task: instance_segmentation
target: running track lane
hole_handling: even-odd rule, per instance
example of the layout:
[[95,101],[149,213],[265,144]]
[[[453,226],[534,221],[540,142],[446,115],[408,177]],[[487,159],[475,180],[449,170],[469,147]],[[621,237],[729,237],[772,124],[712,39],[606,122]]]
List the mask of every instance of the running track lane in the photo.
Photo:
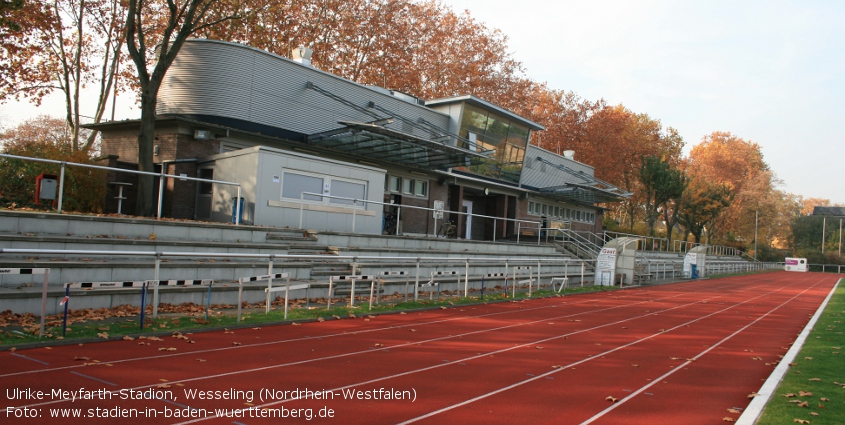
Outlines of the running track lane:
[[[280,423],[279,419],[204,417],[190,419],[162,418],[164,409],[195,409],[234,408],[287,409],[280,413],[318,413],[323,406],[335,410],[333,420],[313,418],[312,423],[574,423],[720,423],[730,407],[745,407],[747,394],[757,389],[838,279],[837,276],[780,272],[588,295],[476,306],[372,318],[189,335],[194,345],[173,337],[139,346],[137,340],[4,352],[0,372],[7,404],[38,409],[43,420],[14,419],[6,423],[42,423],[53,408],[114,408],[157,409],[158,418],[123,418],[120,423]],[[9,390],[95,390],[146,389],[160,385],[172,396],[164,400],[63,400],[46,397],[42,400],[8,400]],[[334,390],[334,400],[258,400],[260,388],[279,390]],[[381,388],[413,391],[416,400],[342,400],[341,390],[372,390]],[[253,391],[254,400],[187,400],[185,389]],[[64,423],[113,423],[113,419],[63,419]],[[99,366],[84,366],[73,359],[81,355],[99,361]],[[308,422],[303,418],[288,418],[284,422]],[[615,403],[605,400],[608,395],[620,399]],[[169,347],[178,348],[175,352],[157,351]]]

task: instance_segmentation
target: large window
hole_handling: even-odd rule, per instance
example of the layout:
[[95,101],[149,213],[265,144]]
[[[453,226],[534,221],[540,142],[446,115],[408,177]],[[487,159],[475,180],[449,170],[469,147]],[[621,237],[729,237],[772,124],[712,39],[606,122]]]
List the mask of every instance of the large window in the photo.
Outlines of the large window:
[[545,216],[548,218],[591,223],[595,222],[596,217],[595,213],[592,212],[567,208],[556,205],[542,203],[533,201],[529,201],[528,206],[528,214],[536,216]]
[[[282,198],[288,198],[299,199],[303,192],[315,193],[319,194],[323,193],[324,178],[290,172],[283,173]],[[311,201],[321,201],[323,197],[312,195],[304,195],[303,199]]]
[[[367,200],[367,183],[363,181],[350,179],[344,179],[328,176],[297,171],[284,171],[283,176],[281,198],[299,200],[303,192],[327,195],[334,197],[349,198],[352,199],[341,199],[309,194],[304,195],[302,199],[324,204],[347,205],[353,205],[353,199],[362,200]],[[358,202],[356,207],[365,208],[364,202]]]
[[467,144],[462,147],[479,151],[493,151],[492,155],[480,164],[471,166],[468,170],[482,175],[516,183],[520,176],[525,152],[528,142],[529,132],[528,128],[503,117],[477,107],[464,103],[460,132],[460,136],[475,143],[475,147]]
[[429,184],[428,180],[423,180],[397,176],[388,176],[387,192],[401,194],[407,196],[415,196],[424,198],[428,196]]
[[[335,196],[360,200],[366,199],[366,185],[361,183],[356,183],[340,180],[332,180],[330,188],[330,195]],[[341,204],[352,205],[355,201],[344,199],[330,198],[330,202],[336,204]]]

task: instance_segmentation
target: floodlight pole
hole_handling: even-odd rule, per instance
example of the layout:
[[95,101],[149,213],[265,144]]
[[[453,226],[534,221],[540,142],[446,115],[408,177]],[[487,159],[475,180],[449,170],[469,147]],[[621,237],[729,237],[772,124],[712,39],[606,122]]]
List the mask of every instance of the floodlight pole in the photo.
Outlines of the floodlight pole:
[[839,255],[841,258],[842,242],[842,234],[843,224],[843,220],[844,219],[840,218],[840,222],[839,241]]
[[754,249],[754,255],[753,259],[756,263],[757,246],[758,232],[758,210],[755,210],[755,228]]
[[821,249],[823,255],[825,251],[825,243],[826,223],[826,217],[823,217],[823,227],[822,240],[822,244]]

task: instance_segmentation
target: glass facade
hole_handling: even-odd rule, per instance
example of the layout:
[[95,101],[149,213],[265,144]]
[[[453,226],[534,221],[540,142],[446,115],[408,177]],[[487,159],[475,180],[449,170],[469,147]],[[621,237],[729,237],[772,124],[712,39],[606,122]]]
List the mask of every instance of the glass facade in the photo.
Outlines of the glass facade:
[[465,142],[460,147],[467,149],[473,149],[479,152],[490,151],[489,156],[479,164],[461,168],[467,171],[489,177],[514,183],[519,183],[525,151],[528,143],[529,133],[529,128],[498,115],[475,106],[464,103],[459,135],[463,138],[475,143],[475,147]]

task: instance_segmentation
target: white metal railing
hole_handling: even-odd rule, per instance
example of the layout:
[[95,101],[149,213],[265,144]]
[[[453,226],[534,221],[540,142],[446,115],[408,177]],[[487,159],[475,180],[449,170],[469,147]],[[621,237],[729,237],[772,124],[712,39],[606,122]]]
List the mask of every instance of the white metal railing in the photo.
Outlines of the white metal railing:
[[[0,255],[8,254],[29,255],[55,255],[59,256],[78,255],[89,257],[94,256],[130,256],[151,258],[153,281],[160,282],[160,271],[162,260],[189,257],[259,259],[267,259],[267,274],[273,274],[275,260],[350,260],[354,271],[363,262],[368,266],[376,266],[380,263],[386,263],[385,267],[394,267],[398,259],[416,269],[415,288],[419,288],[421,276],[421,265],[425,263],[435,263],[434,267],[450,264],[460,264],[464,266],[464,275],[457,280],[464,280],[464,296],[468,296],[469,290],[470,264],[474,267],[489,267],[504,266],[504,281],[513,280],[513,264],[523,264],[536,265],[537,282],[542,281],[542,267],[550,268],[555,266],[563,267],[563,273],[551,273],[550,277],[562,276],[570,279],[569,270],[570,266],[578,266],[581,282],[584,282],[587,272],[587,264],[595,261],[569,258],[532,258],[480,257],[423,257],[401,256],[342,256],[242,253],[175,252],[135,251],[66,250],[50,249],[30,249],[0,248]],[[158,285],[153,285],[153,317],[157,317],[157,312],[159,301]],[[572,278],[579,274],[571,274]]]
[[762,270],[770,270],[783,269],[783,262],[758,262],[736,261],[710,261],[708,260],[705,267],[705,276],[716,274],[733,273],[737,273]]
[[837,264],[808,264],[811,271],[816,271],[812,269],[821,269],[818,271],[824,272],[828,272],[828,269],[835,270],[837,274],[842,274],[845,269],[845,265]]
[[574,231],[570,229],[569,230],[560,232],[561,239],[558,241],[565,244],[570,243],[574,245],[576,249],[584,251],[589,254],[594,258],[598,255],[601,250],[601,246],[594,242],[592,237],[589,237],[593,233],[587,232],[588,236],[586,237],[581,234],[585,232]]
[[157,202],[157,218],[161,218],[162,214],[164,178],[166,178],[222,184],[237,186],[237,196],[234,207],[236,220],[235,225],[239,225],[241,213],[240,209],[241,187],[239,183],[217,180],[167,174],[163,171],[166,167],[162,166],[162,171],[158,173],[123,169],[90,164],[86,164],[55,160],[14,155],[0,153],[0,157],[61,165],[58,194],[57,207],[57,212],[61,214],[62,208],[66,166],[73,166],[111,171],[142,175],[155,176],[160,178],[159,183],[159,194]]
[[[495,242],[497,238],[497,233],[498,221],[514,222],[517,227],[516,237],[518,243],[520,237],[521,223],[527,223],[532,226],[526,228],[537,229],[537,239],[539,245],[541,237],[542,222],[538,221],[514,219],[476,214],[466,213],[461,211],[439,210],[433,208],[366,200],[354,198],[328,195],[310,192],[301,192],[300,197],[299,229],[303,229],[304,211],[304,207],[306,204],[305,196],[312,196],[316,197],[343,200],[353,202],[350,208],[352,211],[352,227],[351,232],[355,233],[356,221],[358,205],[362,205],[365,211],[367,208],[367,204],[372,204],[397,208],[397,213],[396,215],[397,227],[396,231],[399,236],[398,223],[401,217],[401,212],[403,208],[430,211],[434,220],[434,230],[439,228],[437,226],[438,217],[433,213],[454,214],[494,220],[493,233],[493,241]],[[437,237],[437,230],[436,230],[433,236]]]
[[674,240],[670,249],[667,238],[663,238],[609,231],[604,230],[605,240],[621,237],[634,237],[643,239],[640,249],[644,251],[667,252],[686,252],[690,249],[697,246],[704,245],[708,246],[708,254],[714,255],[737,256],[741,256],[741,251],[733,247],[717,245],[710,245],[679,240]]

